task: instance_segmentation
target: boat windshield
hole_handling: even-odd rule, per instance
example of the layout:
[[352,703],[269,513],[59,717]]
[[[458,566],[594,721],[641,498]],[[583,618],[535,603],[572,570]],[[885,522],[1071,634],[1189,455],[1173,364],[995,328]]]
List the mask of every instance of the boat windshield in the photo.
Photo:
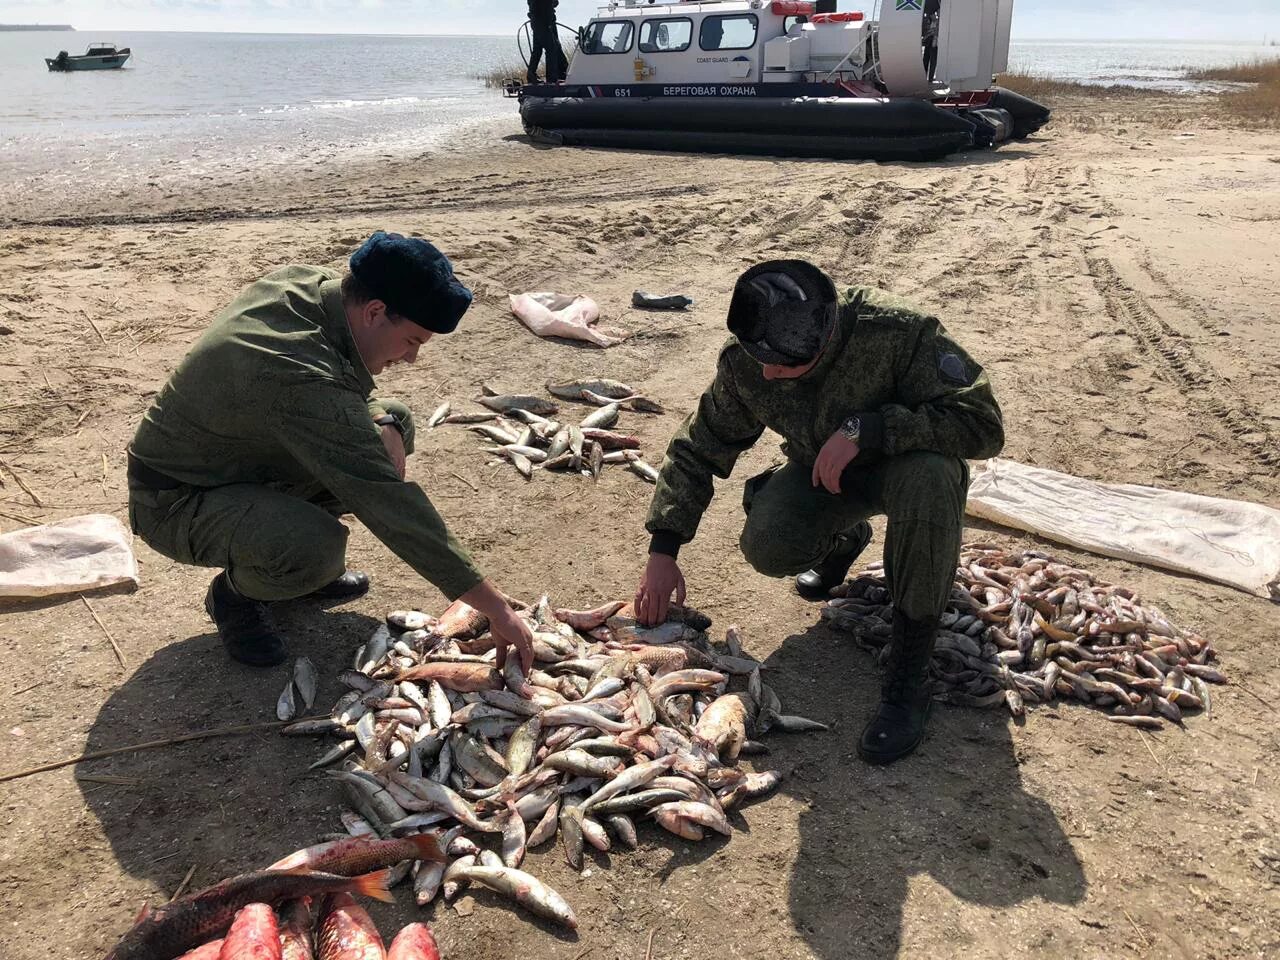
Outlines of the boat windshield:
[[580,51],[587,54],[600,54],[625,53],[629,51],[632,42],[633,24],[628,21],[595,21],[585,29]]

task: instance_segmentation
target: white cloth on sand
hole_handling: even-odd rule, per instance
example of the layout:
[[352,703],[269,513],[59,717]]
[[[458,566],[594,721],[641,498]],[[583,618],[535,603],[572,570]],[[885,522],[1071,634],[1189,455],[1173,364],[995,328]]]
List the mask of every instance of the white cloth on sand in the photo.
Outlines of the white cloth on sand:
[[18,530],[0,536],[0,598],[36,598],[89,591],[125,583],[138,584],[138,569],[132,549],[132,536],[114,516],[103,514],[92,514]]
[[976,463],[968,497],[967,512],[976,517],[1031,532],[1091,552],[1173,570],[1225,584],[1280,603],[1280,511],[1259,504],[1197,495],[1139,485],[1105,484],[1000,458]]
[[558,337],[586,341],[603,348],[615,345],[626,338],[627,333],[596,326],[600,316],[599,305],[586,295],[569,295],[550,292],[534,292],[510,296],[512,312],[533,332],[540,337]]

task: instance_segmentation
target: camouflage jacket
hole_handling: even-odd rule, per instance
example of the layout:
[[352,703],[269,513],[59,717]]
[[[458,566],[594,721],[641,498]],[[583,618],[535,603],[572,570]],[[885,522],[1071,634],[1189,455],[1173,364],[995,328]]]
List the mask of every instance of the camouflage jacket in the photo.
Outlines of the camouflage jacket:
[[397,555],[452,600],[480,582],[482,576],[418,484],[400,480],[372,419],[386,412],[370,395],[375,384],[351,336],[336,272],[316,267],[289,265],[250,285],[219,315],[187,355],[146,412],[131,445],[131,454],[145,465],[184,484],[200,488],[247,483],[287,490],[325,491],[354,514]]
[[655,536],[652,549],[671,554],[693,537],[713,494],[713,477],[728,478],[738,457],[753,445],[767,427],[784,437],[783,452],[791,460],[811,467],[823,445],[846,419],[856,414],[862,418],[862,450],[849,469],[909,451],[931,451],[963,458],[986,458],[999,453],[1004,441],[1001,414],[985,372],[951,339],[937,319],[915,309],[894,295],[874,288],[854,287],[840,293],[840,316],[832,338],[814,368],[798,379],[766,381],[760,365],[731,338],[720,352],[715,380],[701,397],[696,409],[684,422],[667,449],[645,527]]

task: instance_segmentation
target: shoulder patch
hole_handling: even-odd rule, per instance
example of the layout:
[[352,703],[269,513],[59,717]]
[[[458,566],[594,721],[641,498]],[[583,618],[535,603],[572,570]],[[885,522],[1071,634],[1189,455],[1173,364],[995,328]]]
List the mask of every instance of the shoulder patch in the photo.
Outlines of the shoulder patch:
[[939,344],[936,350],[937,368],[940,379],[946,383],[957,386],[971,386],[976,378],[975,372],[971,369],[971,365],[960,355]]

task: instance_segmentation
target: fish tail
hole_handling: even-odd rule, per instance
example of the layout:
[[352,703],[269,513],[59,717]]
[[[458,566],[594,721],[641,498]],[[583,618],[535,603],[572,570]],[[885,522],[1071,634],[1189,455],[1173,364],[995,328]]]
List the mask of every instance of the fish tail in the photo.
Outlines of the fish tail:
[[447,859],[445,852],[441,849],[438,838],[435,834],[423,833],[409,838],[417,849],[417,859],[444,863]]
[[388,887],[390,873],[390,869],[386,868],[356,877],[351,880],[351,890],[364,896],[384,902],[393,902],[394,898]]

